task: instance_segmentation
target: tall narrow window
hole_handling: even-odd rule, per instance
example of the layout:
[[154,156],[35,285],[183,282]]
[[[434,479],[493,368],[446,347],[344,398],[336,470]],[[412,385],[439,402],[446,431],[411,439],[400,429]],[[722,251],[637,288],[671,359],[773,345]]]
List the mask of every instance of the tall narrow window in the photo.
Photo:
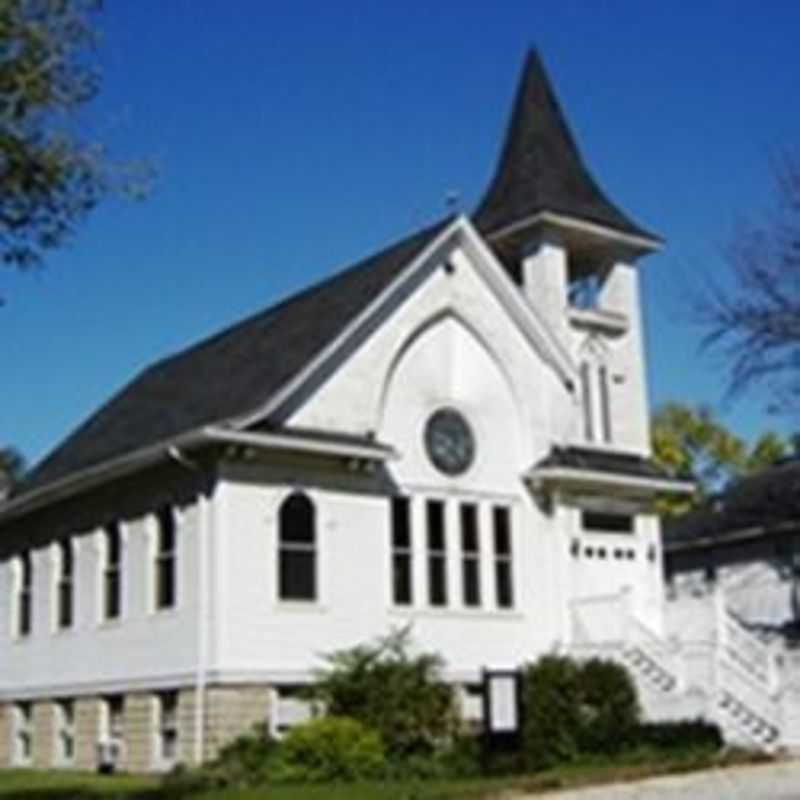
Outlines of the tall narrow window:
[[436,500],[428,500],[426,505],[427,527],[428,571],[428,597],[430,605],[439,607],[447,605],[447,580],[446,541],[444,511],[444,502]]
[[316,540],[316,530],[315,509],[311,500],[304,494],[297,492],[288,497],[281,506],[279,514],[278,589],[280,600],[314,601],[317,597]]
[[57,593],[57,624],[59,628],[64,629],[71,627],[73,622],[74,574],[74,561],[72,544],[71,540],[67,539],[58,543],[58,576],[56,589]]
[[55,702],[57,739],[57,754],[59,761],[63,764],[72,764],[75,756],[75,731],[74,702],[70,699],[66,699]]
[[481,605],[480,582],[480,555],[477,508],[475,504],[462,504],[460,508],[463,604],[467,607],[477,607]]
[[155,561],[155,606],[157,610],[174,607],[176,602],[176,528],[174,510],[169,506],[164,506],[157,513],[158,524]]
[[19,702],[14,704],[12,715],[14,735],[13,752],[14,765],[22,766],[30,764],[32,755],[32,739],[33,735],[32,714],[32,704],[28,702]]
[[610,391],[608,370],[605,365],[601,365],[598,370],[599,390],[601,406],[601,420],[603,439],[606,444],[612,442],[612,423],[610,399]]
[[159,744],[159,757],[163,764],[170,764],[176,761],[178,753],[178,691],[166,691],[157,694],[157,729]]
[[30,634],[32,626],[33,576],[32,559],[30,551],[24,551],[19,558],[18,585],[16,609],[17,613],[16,627],[18,636],[22,637]]
[[121,562],[122,550],[121,533],[117,522],[112,522],[104,530],[104,563],[102,579],[103,585],[103,615],[105,620],[111,620],[119,618],[121,611]]
[[392,588],[392,598],[394,603],[398,605],[409,605],[413,603],[412,542],[410,519],[410,502],[408,497],[393,497],[391,502]]
[[494,550],[496,595],[498,608],[512,608],[514,603],[513,582],[512,542],[510,512],[509,508],[496,505],[493,509],[493,528]]
[[593,403],[591,381],[591,369],[589,363],[585,361],[580,364],[580,373],[581,393],[583,416],[584,436],[587,442],[592,442],[594,439]]

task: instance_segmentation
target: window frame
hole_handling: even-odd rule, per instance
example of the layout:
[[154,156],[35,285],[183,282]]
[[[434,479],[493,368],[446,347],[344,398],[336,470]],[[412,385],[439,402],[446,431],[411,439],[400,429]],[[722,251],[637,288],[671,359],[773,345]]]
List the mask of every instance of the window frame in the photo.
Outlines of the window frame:
[[33,553],[29,548],[19,554],[17,558],[17,571],[14,604],[14,632],[16,638],[23,639],[32,635],[33,627],[34,568]]
[[[447,547],[447,506],[444,500],[436,498],[427,498],[425,504],[426,534],[426,560],[428,584],[427,589],[427,601],[429,606],[436,609],[447,608],[449,604],[448,568]],[[441,539],[441,543],[434,542],[434,536]]]
[[60,698],[53,701],[55,705],[57,754],[56,759],[58,764],[70,766],[74,764],[76,759],[76,727],[75,700],[71,698]]
[[12,762],[14,766],[31,766],[33,759],[33,702],[28,700],[14,702],[12,708],[13,729]]
[[59,631],[66,631],[72,629],[75,623],[75,549],[72,537],[56,541],[55,615],[55,628]]
[[[102,622],[113,622],[119,620],[122,616],[123,536],[119,522],[113,521],[103,528],[102,535],[102,550],[103,558],[100,577],[101,585],[100,615]],[[116,538],[116,545],[111,541]],[[112,559],[114,553],[116,558]]]
[[[506,611],[515,609],[516,595],[514,579],[514,566],[513,519],[512,508],[506,505],[492,504],[492,549],[495,597],[496,608]],[[500,533],[504,533],[507,540],[507,547],[500,547]]]
[[[279,603],[315,604],[319,602],[320,594],[319,567],[319,543],[317,509],[315,502],[306,492],[297,490],[287,495],[280,504],[277,517],[276,556],[276,598]],[[299,564],[302,568],[301,585],[290,587],[292,567],[296,569]]]
[[180,750],[179,705],[179,691],[172,689],[157,692],[155,696],[156,706],[155,732],[156,736],[156,754],[159,764],[166,766],[171,766],[179,762]]
[[156,522],[153,563],[153,607],[156,612],[165,612],[178,607],[178,582],[177,577],[178,549],[178,522],[175,509],[172,505],[164,505],[155,512]]
[[[390,498],[390,547],[391,599],[392,604],[399,607],[414,606],[414,564],[411,498],[405,495],[396,495]],[[405,541],[399,542],[401,534]]]
[[[465,608],[478,609],[482,607],[481,566],[481,546],[479,505],[474,502],[460,502],[459,506],[461,574],[462,603]],[[468,542],[468,538],[474,541]]]

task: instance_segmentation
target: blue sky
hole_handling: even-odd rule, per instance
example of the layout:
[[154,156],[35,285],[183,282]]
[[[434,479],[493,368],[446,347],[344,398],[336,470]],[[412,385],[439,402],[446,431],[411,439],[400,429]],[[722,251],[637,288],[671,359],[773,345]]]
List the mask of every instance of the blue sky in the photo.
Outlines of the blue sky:
[[[688,323],[687,297],[694,286],[724,270],[720,253],[741,216],[766,213],[772,198],[770,154],[799,143],[800,4],[785,2],[591,2],[467,4],[463,3],[273,3],[266,0],[145,0],[109,2],[99,21],[104,37],[97,55],[104,73],[104,88],[84,122],[116,155],[152,157],[161,172],[155,192],[142,204],[111,201],[98,210],[71,245],[51,258],[45,271],[26,275],[0,274],[0,292],[9,302],[0,312],[0,443],[15,444],[35,462],[115,390],[148,364],[440,217],[448,191],[458,190],[465,210],[473,208],[493,171],[525,49],[538,45],[587,162],[610,196],[639,222],[667,238],[667,250],[643,263],[651,399],[721,404],[725,383],[724,364],[697,351],[701,332]],[[724,411],[726,421],[747,436],[772,425],[793,430],[794,421],[766,418],[766,394],[755,392]]]

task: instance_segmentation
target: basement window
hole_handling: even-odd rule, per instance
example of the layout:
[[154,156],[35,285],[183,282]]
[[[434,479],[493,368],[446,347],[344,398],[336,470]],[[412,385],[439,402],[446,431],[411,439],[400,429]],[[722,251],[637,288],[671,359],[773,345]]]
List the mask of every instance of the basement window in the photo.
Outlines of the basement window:
[[176,763],[178,752],[178,691],[166,691],[157,694],[158,710],[158,726],[159,756],[163,764],[168,765]]

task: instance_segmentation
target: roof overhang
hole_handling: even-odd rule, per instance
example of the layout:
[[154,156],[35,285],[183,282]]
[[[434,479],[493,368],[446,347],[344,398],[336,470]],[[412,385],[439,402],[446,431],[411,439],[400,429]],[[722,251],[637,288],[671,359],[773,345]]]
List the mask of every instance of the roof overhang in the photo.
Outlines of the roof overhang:
[[564,488],[570,490],[600,489],[640,495],[674,494],[681,495],[694,493],[695,487],[692,483],[664,478],[644,477],[594,470],[565,467],[535,467],[523,473],[523,478],[533,489]]
[[659,238],[623,231],[604,225],[551,211],[543,210],[487,234],[486,238],[495,246],[503,247],[517,242],[523,244],[525,236],[535,229],[547,229],[556,230],[579,250],[583,248],[595,250],[608,249],[631,253],[636,256],[659,251],[663,248],[663,241]]
[[794,532],[800,532],[800,523],[792,520],[771,525],[760,525],[742,528],[720,536],[709,535],[694,537],[690,539],[675,541],[664,535],[664,551],[670,553],[710,548],[720,548],[730,545],[740,544],[747,541],[761,539],[774,535],[782,535]]
[[343,438],[291,432],[252,432],[232,430],[222,426],[208,426],[129,453],[123,456],[77,472],[65,478],[11,499],[0,505],[0,524],[32,512],[50,503],[63,500],[112,480],[127,476],[148,467],[170,460],[187,464],[184,453],[217,444],[238,446],[255,451],[292,453],[345,459],[360,463],[380,463],[397,457],[396,451],[389,446],[367,440],[359,441],[351,437]]

